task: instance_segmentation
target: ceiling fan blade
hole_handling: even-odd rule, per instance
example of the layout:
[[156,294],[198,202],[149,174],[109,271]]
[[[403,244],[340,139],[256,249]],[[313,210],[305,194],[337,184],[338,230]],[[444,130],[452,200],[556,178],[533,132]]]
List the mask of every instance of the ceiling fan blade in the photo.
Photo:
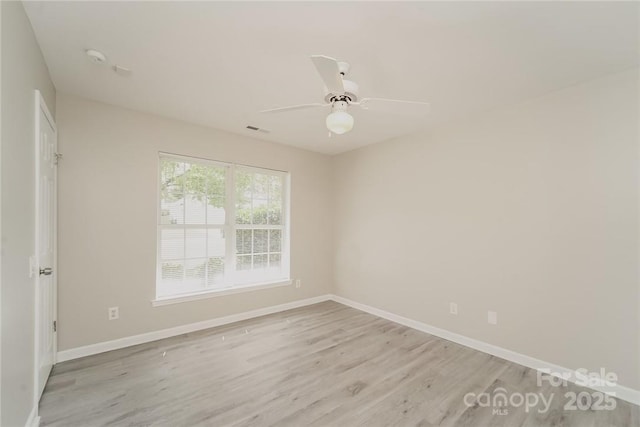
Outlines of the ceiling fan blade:
[[305,104],[290,106],[271,109],[263,110],[259,112],[264,113],[274,113],[290,111],[297,110],[308,109],[322,107],[327,107],[331,104],[313,103],[311,104]]
[[312,55],[311,58],[320,76],[330,93],[341,95],[345,92],[342,79],[337,61],[335,59],[321,55]]
[[385,112],[397,114],[408,114],[421,115],[428,114],[430,110],[430,105],[429,103],[414,101],[408,101],[388,99],[378,98],[365,98],[355,104],[366,110]]

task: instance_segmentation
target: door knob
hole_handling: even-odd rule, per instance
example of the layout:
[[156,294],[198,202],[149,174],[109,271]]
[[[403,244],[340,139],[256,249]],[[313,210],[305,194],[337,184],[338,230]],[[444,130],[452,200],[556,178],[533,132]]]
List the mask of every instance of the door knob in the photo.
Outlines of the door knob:
[[39,274],[41,275],[45,275],[46,276],[51,275],[53,271],[52,268],[42,268],[39,270]]

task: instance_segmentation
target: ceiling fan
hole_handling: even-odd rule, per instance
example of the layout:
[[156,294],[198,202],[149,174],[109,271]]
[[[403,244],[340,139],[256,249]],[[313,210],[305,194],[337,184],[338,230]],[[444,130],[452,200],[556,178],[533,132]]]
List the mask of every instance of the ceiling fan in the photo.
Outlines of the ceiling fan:
[[414,114],[421,115],[429,113],[429,104],[424,102],[407,101],[377,98],[359,98],[359,89],[356,83],[345,78],[350,69],[350,64],[345,62],[339,62],[335,59],[321,55],[312,55],[311,58],[325,86],[325,95],[323,103],[312,103],[264,110],[260,113],[277,113],[303,109],[322,108],[332,108],[326,119],[326,125],[330,132],[336,134],[343,134],[350,131],[354,124],[354,119],[348,112],[349,108],[356,107],[366,110],[371,110],[402,114]]

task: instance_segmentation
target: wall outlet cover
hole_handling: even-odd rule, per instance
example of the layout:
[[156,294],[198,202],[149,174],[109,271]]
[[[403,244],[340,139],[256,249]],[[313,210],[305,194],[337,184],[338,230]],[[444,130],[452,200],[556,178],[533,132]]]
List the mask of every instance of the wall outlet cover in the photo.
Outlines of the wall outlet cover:
[[457,315],[458,313],[458,307],[457,303],[450,303],[450,314]]
[[108,310],[108,319],[110,320],[114,320],[119,319],[119,307],[109,307]]

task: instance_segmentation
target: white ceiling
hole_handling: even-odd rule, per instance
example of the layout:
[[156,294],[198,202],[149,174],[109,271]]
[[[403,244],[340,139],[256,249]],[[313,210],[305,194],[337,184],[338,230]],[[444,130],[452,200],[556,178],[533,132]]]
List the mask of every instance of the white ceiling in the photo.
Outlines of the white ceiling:
[[[508,105],[599,76],[639,66],[638,2],[342,2],[283,2],[29,2],[25,5],[57,90],[137,110],[146,111],[233,132],[331,154],[396,137],[433,124]],[[279,115],[260,115],[259,109],[322,101],[322,85],[308,56],[322,54],[352,63],[350,78],[360,85],[361,96],[430,101],[433,112],[426,118],[405,117],[355,110],[355,126],[353,132],[328,139],[324,123],[325,111],[300,111]],[[90,47],[106,53],[110,63],[133,69],[127,78],[90,62],[83,52]],[[249,124],[271,129],[270,135],[244,129]]]

